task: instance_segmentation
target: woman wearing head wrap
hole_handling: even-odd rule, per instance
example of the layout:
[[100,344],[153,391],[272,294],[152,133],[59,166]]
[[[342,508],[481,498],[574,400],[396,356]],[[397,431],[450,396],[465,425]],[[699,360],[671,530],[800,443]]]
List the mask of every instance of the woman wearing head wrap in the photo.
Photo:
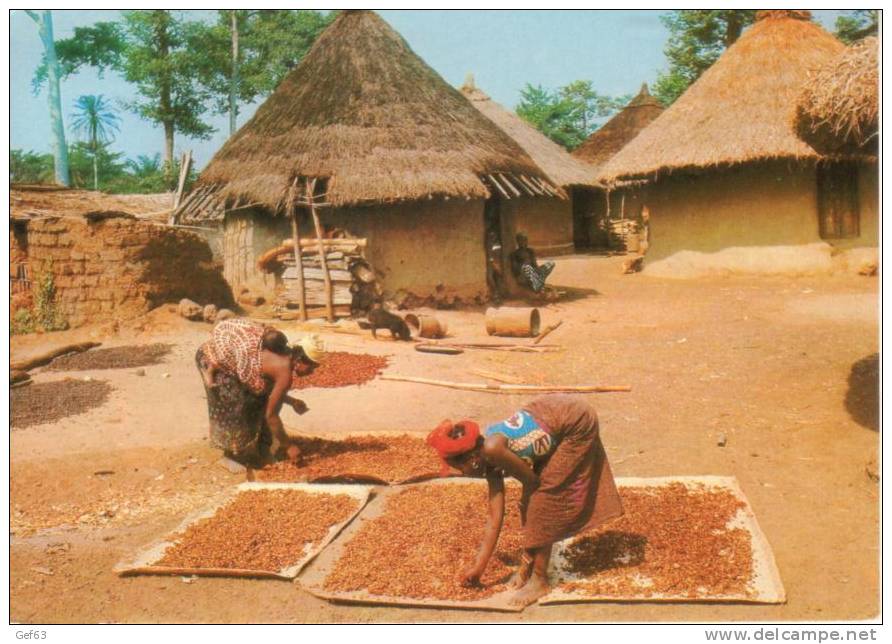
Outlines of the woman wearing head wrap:
[[511,602],[522,605],[529,604],[548,591],[547,571],[553,543],[595,527],[622,514],[622,507],[599,434],[597,414],[591,406],[574,396],[551,395],[535,399],[508,419],[490,426],[482,436],[477,423],[467,420],[454,424],[445,420],[428,436],[428,443],[437,450],[444,462],[470,476],[487,478],[489,493],[489,512],[483,539],[473,565],[462,573],[462,584],[477,585],[496,546],[503,521],[505,501],[503,476],[510,475],[522,482],[521,514],[524,550],[520,567],[513,581],[517,592]]
[[196,363],[204,381],[209,411],[211,444],[224,451],[226,456],[242,462],[261,463],[269,458],[273,441],[277,443],[277,453],[287,452],[289,459],[296,461],[300,450],[289,440],[279,415],[282,404],[287,402],[300,415],[308,410],[303,401],[287,396],[294,378],[310,375],[322,359],[324,352],[316,336],[306,336],[293,346],[289,346],[287,338],[281,331],[243,318],[232,318],[217,323],[213,329],[211,339],[199,348],[196,355]]

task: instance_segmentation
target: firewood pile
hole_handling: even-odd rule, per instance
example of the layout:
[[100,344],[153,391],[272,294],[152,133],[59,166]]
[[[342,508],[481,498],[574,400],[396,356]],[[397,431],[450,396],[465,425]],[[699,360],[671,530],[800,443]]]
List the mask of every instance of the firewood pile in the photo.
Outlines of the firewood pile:
[[[325,286],[324,273],[327,269],[331,285],[332,305],[337,316],[345,316],[368,310],[381,293],[374,270],[364,256],[367,239],[345,237],[333,239],[325,239],[321,242],[324,249],[324,263],[319,240],[307,239],[300,241],[300,251],[306,307],[326,307],[328,295]],[[300,279],[292,240],[285,240],[282,244],[263,254],[258,261],[258,267],[264,271],[278,275],[276,306],[280,317],[287,320],[295,316],[300,304]]]

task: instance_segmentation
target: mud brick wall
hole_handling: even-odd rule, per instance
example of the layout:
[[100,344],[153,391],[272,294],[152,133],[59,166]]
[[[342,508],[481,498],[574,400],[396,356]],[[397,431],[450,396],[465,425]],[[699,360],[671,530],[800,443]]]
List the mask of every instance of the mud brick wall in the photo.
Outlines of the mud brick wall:
[[157,225],[124,217],[92,221],[78,217],[52,217],[29,221],[27,236],[27,253],[33,279],[47,270],[54,275],[57,304],[73,327],[89,322],[137,317],[162,304],[187,297],[203,304],[214,303],[221,307],[234,305],[231,291],[213,262],[211,250],[206,240],[191,232]]

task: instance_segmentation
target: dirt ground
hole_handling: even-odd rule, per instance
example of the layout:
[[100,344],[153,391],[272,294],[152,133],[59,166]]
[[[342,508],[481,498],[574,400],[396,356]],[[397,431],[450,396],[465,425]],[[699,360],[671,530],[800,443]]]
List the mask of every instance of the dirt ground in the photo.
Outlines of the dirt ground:
[[[211,327],[184,321],[162,308],[138,324],[110,325],[40,336],[17,336],[12,339],[13,360],[72,339],[101,339],[105,346],[161,342],[175,345],[161,364],[135,369],[34,373],[35,383],[71,377],[108,381],[113,389],[104,406],[54,423],[11,430],[11,522],[10,619],[22,623],[119,622],[437,622],[830,621],[870,619],[879,614],[879,487],[865,472],[878,461],[878,279],[855,276],[782,278],[770,277],[677,281],[620,273],[621,257],[577,256],[559,259],[551,283],[570,289],[568,301],[541,307],[544,325],[564,320],[547,341],[562,345],[564,352],[539,354],[472,351],[456,356],[420,354],[409,344],[329,332],[322,335],[330,349],[389,355],[388,373],[479,383],[474,368],[518,376],[532,383],[632,385],[632,392],[587,395],[599,411],[604,442],[617,476],[736,475],[773,549],[789,601],[781,606],[629,603],[531,607],[521,614],[336,605],[312,597],[297,584],[275,581],[166,577],[118,578],[113,565],[176,526],[184,515],[242,477],[218,466],[219,453],[207,446],[207,410],[193,355]],[[374,430],[427,431],[444,418],[475,417],[485,422],[505,417],[526,398],[376,380],[360,387],[302,390],[311,412],[299,417],[287,408],[282,417],[290,431],[329,435]],[[438,312],[456,338],[471,342],[486,340],[482,311]],[[280,325],[289,334],[300,331],[296,322]]]

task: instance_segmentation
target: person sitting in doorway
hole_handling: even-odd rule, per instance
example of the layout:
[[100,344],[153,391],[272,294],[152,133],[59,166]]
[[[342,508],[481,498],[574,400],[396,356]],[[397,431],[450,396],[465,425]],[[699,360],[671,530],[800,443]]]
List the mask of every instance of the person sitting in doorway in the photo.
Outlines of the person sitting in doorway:
[[510,255],[511,266],[512,272],[518,283],[536,293],[542,293],[545,288],[546,280],[553,270],[555,266],[554,262],[548,261],[539,266],[536,259],[535,253],[528,245],[528,237],[523,233],[517,233],[516,237],[517,247]]

